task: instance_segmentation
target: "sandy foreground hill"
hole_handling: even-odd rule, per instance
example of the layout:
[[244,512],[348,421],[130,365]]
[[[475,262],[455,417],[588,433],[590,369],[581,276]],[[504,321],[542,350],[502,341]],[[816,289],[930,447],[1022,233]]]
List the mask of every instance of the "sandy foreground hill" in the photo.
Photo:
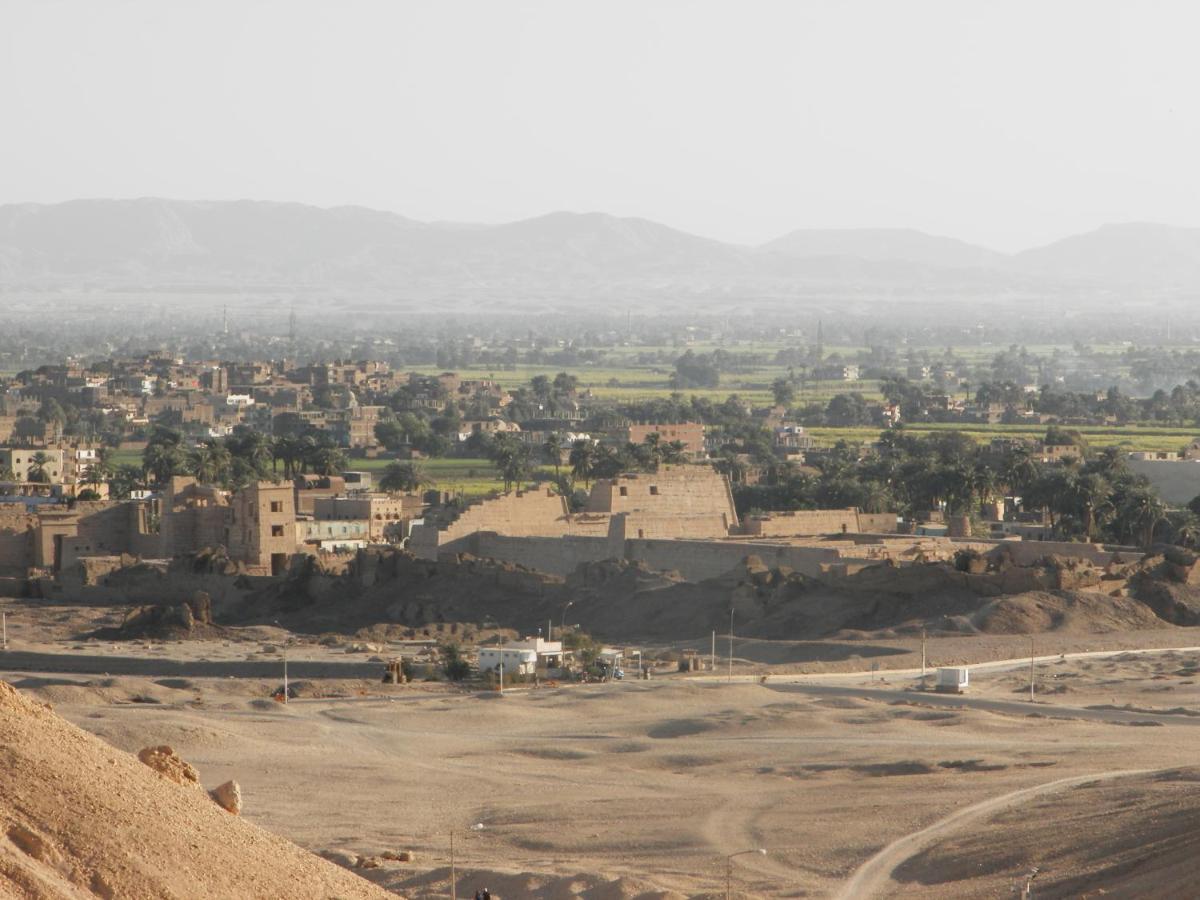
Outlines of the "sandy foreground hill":
[[212,897],[367,898],[391,896],[370,883],[218,807],[203,790],[170,782],[132,756],[116,749],[60,718],[47,706],[27,698],[5,682],[0,682],[0,898],[125,898]]

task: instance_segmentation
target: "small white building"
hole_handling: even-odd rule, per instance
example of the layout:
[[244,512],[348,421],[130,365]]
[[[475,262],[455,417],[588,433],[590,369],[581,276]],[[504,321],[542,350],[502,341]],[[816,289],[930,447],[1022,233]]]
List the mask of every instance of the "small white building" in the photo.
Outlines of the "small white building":
[[536,671],[538,655],[536,651],[531,649],[507,645],[502,648],[498,647],[492,647],[480,648],[479,653],[478,667],[480,672],[497,671],[503,661],[504,674],[520,674],[525,675],[532,674]]
[[540,637],[527,637],[522,640],[509,642],[505,646],[509,648],[532,650],[536,653],[538,664],[551,668],[556,668],[561,666],[563,662],[563,646],[561,641],[554,641],[546,640]]
[[937,669],[935,685],[935,690],[940,693],[964,693],[969,685],[969,670],[964,667],[943,667]]

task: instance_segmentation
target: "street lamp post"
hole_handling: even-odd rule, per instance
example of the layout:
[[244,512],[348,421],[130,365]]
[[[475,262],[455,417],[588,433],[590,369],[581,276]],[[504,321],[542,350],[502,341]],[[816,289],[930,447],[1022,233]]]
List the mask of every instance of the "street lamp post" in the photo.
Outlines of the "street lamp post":
[[726,856],[726,883],[725,896],[726,900],[731,900],[732,894],[732,877],[733,859],[738,856],[744,855],[755,854],[766,856],[768,851],[764,848],[755,848],[736,852]]
[[565,628],[565,615],[567,610],[573,605],[574,601],[573,600],[568,602],[563,606],[560,621],[560,641]]
[[732,682],[733,650],[733,632],[734,610],[731,606],[730,615],[729,640],[728,678],[728,681]]
[[[288,678],[287,655],[287,642],[285,638],[283,642],[282,656],[283,666],[283,698],[282,703],[288,704]],[[282,628],[278,620],[274,620],[274,624],[278,627]]]
[[[450,878],[451,900],[457,900],[457,885],[456,868],[455,845],[455,829],[451,828],[449,834],[450,864]],[[470,826],[470,831],[482,831],[485,827],[483,823],[476,823]]]

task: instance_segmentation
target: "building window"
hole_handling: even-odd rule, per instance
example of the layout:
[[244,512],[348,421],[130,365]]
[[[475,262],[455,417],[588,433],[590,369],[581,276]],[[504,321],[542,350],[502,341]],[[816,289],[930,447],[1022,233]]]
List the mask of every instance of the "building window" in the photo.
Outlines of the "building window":
[[283,501],[270,501],[270,511],[273,513],[278,513],[283,512]]
[[284,525],[271,525],[271,533],[272,537],[284,537]]
[[651,495],[659,495],[658,485],[652,485],[648,488]]
[[621,486],[619,489],[620,496],[628,496],[628,490],[626,486]]

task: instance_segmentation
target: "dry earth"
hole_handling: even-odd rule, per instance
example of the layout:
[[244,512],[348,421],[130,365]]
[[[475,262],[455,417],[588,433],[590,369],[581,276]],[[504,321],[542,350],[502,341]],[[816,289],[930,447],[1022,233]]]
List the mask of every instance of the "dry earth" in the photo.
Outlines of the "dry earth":
[[[355,872],[386,888],[416,899],[449,895],[449,835],[454,829],[459,897],[485,885],[504,898],[718,897],[724,894],[724,855],[762,846],[769,854],[739,856],[734,863],[734,892],[747,897],[832,896],[878,850],[978,803],[1059,780],[1136,769],[1181,769],[1193,764],[1200,746],[1200,655],[1193,653],[1039,663],[1037,704],[1029,705],[1027,669],[975,674],[970,695],[952,699],[917,693],[911,677],[808,675],[793,684],[774,674],[766,684],[680,678],[512,691],[502,697],[429,685],[387,688],[357,673],[381,668],[367,657],[313,646],[293,649],[295,662],[327,666],[302,689],[307,698],[284,706],[266,698],[278,682],[279,656],[254,641],[127,644],[72,643],[70,622],[46,623],[11,605],[13,649],[0,657],[0,675],[121,751],[167,743],[198,768],[207,787],[234,778],[243,787],[244,820],[345,864],[359,855],[380,858],[380,867]],[[1200,784],[1187,772],[1063,788],[985,813],[889,865],[880,896],[997,896],[1038,865],[1038,896],[1074,896],[1108,886],[1119,896],[1178,896],[1200,797]],[[867,642],[742,642],[735,651],[762,661],[738,665],[737,673],[919,664],[919,641],[883,639]],[[1119,634],[1038,636],[1038,653],[1200,642],[1190,628]],[[1029,638],[974,636],[930,640],[930,659],[994,658],[1028,652]],[[213,896],[267,896],[272,892],[212,890]],[[276,641],[283,635],[266,628],[246,635]],[[1093,841],[1092,803],[1105,823]],[[53,779],[44,772],[23,782],[28,785]],[[381,858],[410,851],[409,862]]]

